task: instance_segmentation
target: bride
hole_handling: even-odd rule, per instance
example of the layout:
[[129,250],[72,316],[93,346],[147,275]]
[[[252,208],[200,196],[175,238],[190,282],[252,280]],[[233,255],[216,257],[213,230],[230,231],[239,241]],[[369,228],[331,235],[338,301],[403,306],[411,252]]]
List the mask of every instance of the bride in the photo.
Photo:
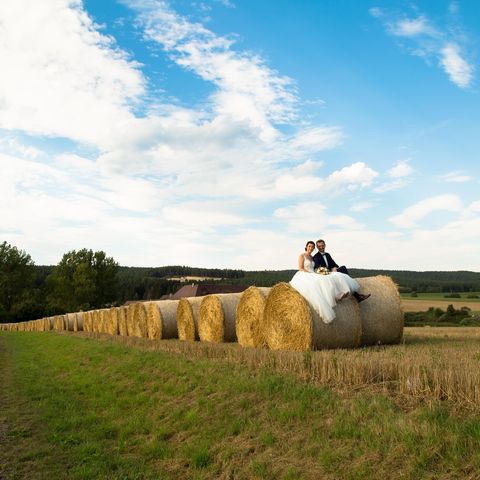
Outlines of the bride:
[[339,301],[351,294],[359,301],[365,300],[369,295],[362,295],[358,293],[359,285],[357,281],[345,274],[338,272],[331,272],[327,275],[315,273],[314,268],[314,261],[311,255],[315,247],[314,241],[308,241],[305,248],[305,253],[300,254],[298,261],[298,269],[289,284],[298,291],[310,304],[320,316],[325,323],[330,323],[335,317],[334,308]]

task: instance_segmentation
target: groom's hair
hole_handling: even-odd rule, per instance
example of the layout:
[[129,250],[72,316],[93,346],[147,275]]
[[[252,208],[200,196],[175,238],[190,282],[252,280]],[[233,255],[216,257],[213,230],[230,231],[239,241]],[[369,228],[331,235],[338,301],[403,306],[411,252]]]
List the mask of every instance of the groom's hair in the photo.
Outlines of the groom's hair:
[[325,244],[326,242],[322,239],[321,239],[317,240],[316,244],[317,243],[321,242]]

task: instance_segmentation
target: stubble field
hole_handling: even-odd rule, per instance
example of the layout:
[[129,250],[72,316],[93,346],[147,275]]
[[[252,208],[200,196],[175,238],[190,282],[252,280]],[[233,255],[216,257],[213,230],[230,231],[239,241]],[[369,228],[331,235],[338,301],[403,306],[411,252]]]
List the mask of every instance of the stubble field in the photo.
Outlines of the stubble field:
[[5,479],[317,479],[436,479],[477,478],[480,470],[480,414],[479,407],[480,328],[407,328],[402,345],[349,350],[324,351],[301,354],[242,348],[234,344],[207,345],[198,343],[111,338],[105,335],[10,332],[0,333],[0,478]]

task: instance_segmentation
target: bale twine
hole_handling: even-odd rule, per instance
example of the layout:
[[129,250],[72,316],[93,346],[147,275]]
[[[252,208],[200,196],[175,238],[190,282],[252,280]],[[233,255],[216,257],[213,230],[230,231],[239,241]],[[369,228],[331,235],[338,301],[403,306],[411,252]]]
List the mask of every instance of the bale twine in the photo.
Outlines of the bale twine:
[[179,299],[176,316],[179,339],[183,341],[192,341],[199,340],[198,329],[200,307],[203,297],[191,297]]
[[126,306],[122,306],[118,307],[118,325],[119,335],[122,336],[128,336],[127,321],[127,310],[128,310]]
[[236,311],[236,332],[239,344],[243,346],[254,347],[264,346],[266,343],[264,330],[264,316],[265,300],[271,288],[251,286],[244,291],[241,296]]
[[305,351],[311,349],[342,348],[351,348],[356,347],[360,344],[361,330],[361,322],[358,302],[349,297],[341,301],[335,308],[336,317],[330,324],[325,324],[321,318],[298,291],[286,283],[279,283],[272,288],[267,297],[264,311],[265,335],[267,345],[274,350]]
[[127,325],[128,335],[131,336],[141,338],[147,338],[147,314],[146,309],[143,303],[136,302],[138,303],[132,303],[128,305],[127,318]]
[[375,276],[375,277],[357,278],[362,293],[371,293],[371,297],[365,301],[360,303],[360,312],[362,323],[362,330],[361,345],[388,344],[396,344],[400,342],[403,336],[404,322],[404,316],[401,307],[400,297],[397,286],[389,276]]
[[229,294],[212,294],[205,296],[201,303],[200,307],[198,327],[199,337],[201,341],[215,343],[236,341],[235,320],[236,309],[242,293],[231,293]]

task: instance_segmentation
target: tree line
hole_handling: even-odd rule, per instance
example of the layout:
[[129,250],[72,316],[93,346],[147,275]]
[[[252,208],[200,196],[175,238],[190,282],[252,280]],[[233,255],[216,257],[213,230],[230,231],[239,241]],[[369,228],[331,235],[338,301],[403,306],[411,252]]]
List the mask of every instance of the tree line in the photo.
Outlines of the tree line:
[[[275,270],[247,271],[236,269],[198,268],[185,266],[133,267],[121,266],[104,252],[89,249],[73,250],[64,254],[56,266],[36,265],[28,253],[4,241],[0,246],[0,323],[22,321],[69,312],[120,305],[128,301],[154,300],[176,291],[184,284],[169,277],[187,276],[214,277],[222,280],[204,280],[208,283],[214,283],[268,286],[291,279],[296,270]],[[400,291],[424,293],[435,292],[453,293],[462,292],[480,292],[480,273],[464,271],[450,272],[426,272],[350,269],[352,277],[362,277],[378,275],[389,275],[399,286]]]

